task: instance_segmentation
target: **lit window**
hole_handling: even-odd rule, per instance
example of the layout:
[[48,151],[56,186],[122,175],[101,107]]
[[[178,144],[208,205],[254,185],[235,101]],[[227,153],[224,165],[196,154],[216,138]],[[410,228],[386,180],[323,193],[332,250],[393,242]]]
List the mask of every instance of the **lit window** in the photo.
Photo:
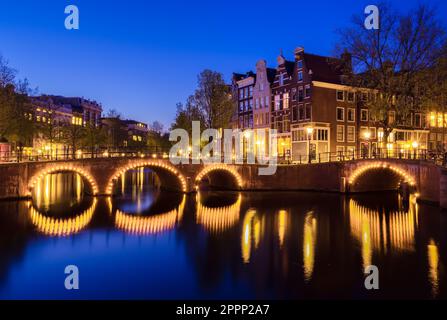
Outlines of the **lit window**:
[[343,125],[337,125],[337,142],[344,142],[345,128],[345,126]]
[[433,112],[431,112],[430,115],[430,126],[432,127],[436,127],[436,114]]
[[275,103],[274,107],[275,105],[275,110],[280,110],[280,104],[281,100],[280,95],[275,95]]
[[438,119],[437,123],[438,122],[437,126],[441,128],[443,127],[443,124],[444,120],[443,115],[442,113],[438,113]]
[[288,109],[289,107],[289,93],[284,93],[283,96],[283,109]]
[[390,111],[389,113],[389,117],[388,121],[389,119],[388,123],[390,124],[393,124],[395,121],[395,111]]
[[348,126],[347,129],[347,141],[350,142],[355,142],[355,126]]

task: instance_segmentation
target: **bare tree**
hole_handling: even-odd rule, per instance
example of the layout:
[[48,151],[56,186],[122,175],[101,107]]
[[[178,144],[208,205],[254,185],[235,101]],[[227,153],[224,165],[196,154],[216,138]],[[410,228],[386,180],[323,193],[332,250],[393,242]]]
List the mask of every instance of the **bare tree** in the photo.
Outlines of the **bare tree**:
[[198,87],[195,92],[193,104],[202,112],[206,127],[211,128],[227,128],[230,122],[231,116],[232,116],[233,106],[231,98],[230,89],[225,83],[222,74],[211,70],[203,70],[198,77]]
[[[445,32],[437,18],[434,10],[426,5],[421,5],[405,14],[399,14],[386,4],[379,5],[380,13],[380,26],[378,30],[367,30],[364,26],[364,16],[353,17],[353,26],[339,31],[341,41],[337,51],[347,51],[352,54],[354,74],[346,79],[349,84],[355,87],[373,89],[373,94],[363,102],[370,110],[370,114],[384,130],[384,142],[396,126],[406,122],[413,111],[421,110],[423,106],[421,102],[426,94],[419,89],[420,74],[425,70],[434,66],[442,51],[442,46],[445,40]],[[396,119],[391,118],[391,111],[395,111]]]

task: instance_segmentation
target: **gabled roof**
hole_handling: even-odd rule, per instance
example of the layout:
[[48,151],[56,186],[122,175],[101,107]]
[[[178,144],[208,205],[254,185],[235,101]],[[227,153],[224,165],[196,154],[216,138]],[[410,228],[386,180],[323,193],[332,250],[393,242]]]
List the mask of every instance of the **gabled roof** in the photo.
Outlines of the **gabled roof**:
[[267,78],[269,82],[269,83],[273,83],[276,75],[276,69],[272,68],[267,68],[266,70],[267,74]]
[[342,84],[342,79],[345,63],[342,59],[335,58],[322,56],[306,53],[304,53],[304,58],[307,69],[312,71],[312,80],[333,83],[338,84]]

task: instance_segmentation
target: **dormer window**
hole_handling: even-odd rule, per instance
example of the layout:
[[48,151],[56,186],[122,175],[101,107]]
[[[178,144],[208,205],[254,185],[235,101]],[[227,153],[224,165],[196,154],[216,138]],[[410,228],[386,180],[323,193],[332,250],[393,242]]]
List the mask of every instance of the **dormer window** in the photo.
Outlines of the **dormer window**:
[[281,73],[280,75],[279,82],[281,86],[284,84],[284,75]]

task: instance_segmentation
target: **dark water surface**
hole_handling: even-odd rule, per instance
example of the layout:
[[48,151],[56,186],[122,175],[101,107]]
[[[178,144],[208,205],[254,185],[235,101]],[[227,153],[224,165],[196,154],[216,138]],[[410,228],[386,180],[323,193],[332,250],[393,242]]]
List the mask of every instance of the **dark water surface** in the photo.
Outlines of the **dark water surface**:
[[[403,203],[397,194],[389,193],[348,197],[335,194],[282,192],[270,193],[236,193],[208,192],[187,196],[158,191],[156,177],[146,170],[134,170],[116,184],[118,197],[93,199],[83,195],[83,183],[76,174],[59,173],[43,178],[34,191],[33,201],[18,201],[0,202],[0,298],[113,299],[271,299],[349,298],[364,299],[389,298],[447,298],[447,215],[437,208],[415,202]],[[364,288],[364,268],[372,264],[380,269],[380,290],[370,292]],[[64,286],[65,277],[64,270],[67,265],[77,265],[80,273],[80,291],[67,291]]]

